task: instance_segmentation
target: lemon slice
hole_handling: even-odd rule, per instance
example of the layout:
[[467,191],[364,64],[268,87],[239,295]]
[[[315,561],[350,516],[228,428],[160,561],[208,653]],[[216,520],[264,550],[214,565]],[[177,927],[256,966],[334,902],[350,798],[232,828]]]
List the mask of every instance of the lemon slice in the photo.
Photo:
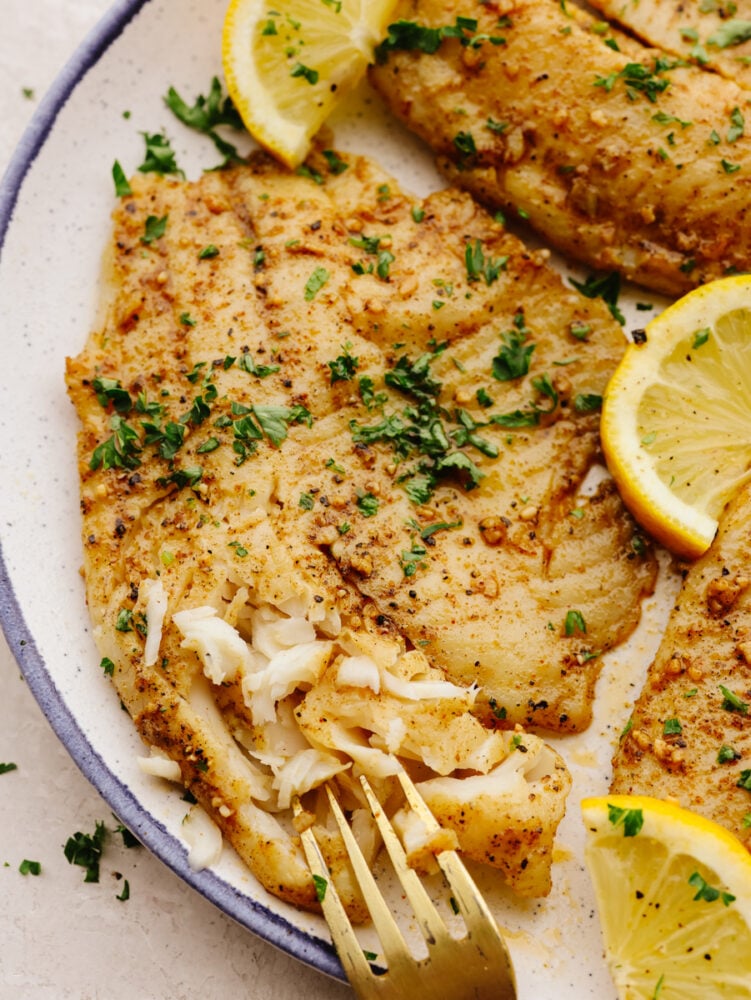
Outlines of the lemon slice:
[[224,22],[222,51],[224,70],[229,93],[249,131],[257,141],[289,166],[294,167],[304,159],[312,138],[340,98],[360,80],[373,56],[375,46],[383,37],[396,0],[264,0],[231,0]]
[[661,800],[647,797],[616,795],[583,800],[582,811],[587,833],[585,858],[595,889],[608,963],[621,1000],[748,1000],[751,996],[751,856],[733,835],[710,820]]
[[628,508],[647,531],[681,557],[695,558],[708,548],[716,532],[718,518],[732,493],[749,478],[751,463],[751,276],[734,276],[699,287],[663,311],[646,327],[646,342],[630,344],[605,393],[601,426],[602,444],[607,463]]

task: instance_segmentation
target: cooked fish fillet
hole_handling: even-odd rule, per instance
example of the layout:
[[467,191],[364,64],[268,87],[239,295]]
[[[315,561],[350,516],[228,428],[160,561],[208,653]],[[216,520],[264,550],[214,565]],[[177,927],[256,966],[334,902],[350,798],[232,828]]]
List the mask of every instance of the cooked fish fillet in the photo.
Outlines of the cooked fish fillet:
[[751,135],[738,125],[749,98],[737,84],[649,49],[616,51],[608,45],[614,38],[576,8],[550,0],[521,0],[478,4],[467,0],[401,0],[394,19],[456,32],[457,17],[476,20],[477,28],[463,28],[464,44],[456,37],[443,38],[436,51],[415,51],[414,33],[392,28],[393,46],[381,49],[383,63],[372,69],[371,79],[393,112],[432,146],[446,175],[485,203],[529,221],[549,245],[593,268],[618,272],[654,290],[673,296],[732,271],[751,270]]
[[[552,842],[570,782],[562,760],[536,736],[523,735],[526,754],[515,754],[518,721],[565,731],[586,726],[601,653],[626,637],[638,621],[641,596],[654,585],[655,559],[608,483],[582,496],[581,484],[600,459],[597,430],[599,398],[623,348],[623,336],[603,305],[564,287],[540,253],[531,253],[460,191],[444,191],[420,202],[366,160],[325,151],[309,159],[305,175],[287,173],[262,156],[237,169],[206,174],[195,183],[139,175],[116,208],[101,321],[68,371],[68,386],[82,423],[79,444],[87,596],[103,661],[145,741],[177,762],[185,782],[268,889],[302,905],[315,906],[313,888],[287,813],[292,794],[306,795],[307,820],[327,829],[321,782],[336,779],[349,808],[362,806],[352,765],[388,786],[396,754],[427,783],[461,769],[489,779],[477,802],[470,837],[453,787],[436,789],[441,813],[466,852],[493,862],[519,891],[532,895],[549,889]],[[498,839],[493,789],[506,801],[505,839]],[[329,833],[331,859],[345,881],[341,847]]]
[[716,71],[747,89],[751,86],[751,4],[746,0],[734,0],[730,3],[712,2],[700,0],[590,0],[591,5],[599,10],[608,18],[633,32],[647,44],[654,45],[699,65]]
[[751,488],[745,487],[726,509],[713,545],[687,572],[663,638],[614,760],[613,792],[672,796],[686,806],[724,825],[746,843],[751,845],[751,830],[746,819],[751,812],[751,674],[751,536],[749,525]]

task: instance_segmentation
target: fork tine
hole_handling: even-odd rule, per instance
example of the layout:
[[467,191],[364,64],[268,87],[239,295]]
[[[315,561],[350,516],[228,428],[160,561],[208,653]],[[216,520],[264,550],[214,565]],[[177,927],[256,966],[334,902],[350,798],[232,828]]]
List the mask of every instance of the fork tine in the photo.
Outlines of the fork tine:
[[405,960],[411,960],[411,955],[405,943],[400,930],[375,880],[344,815],[330,788],[326,786],[329,802],[343,838],[350,861],[360,886],[377,933],[380,939],[384,956],[388,965]]
[[[308,828],[300,834],[301,840],[308,865],[314,877],[324,880],[325,890],[318,893],[322,909],[330,931],[335,948],[347,976],[350,982],[367,982],[372,976],[371,968],[331,879],[329,870],[312,830]],[[303,811],[298,797],[293,800],[293,810],[296,816]]]
[[[505,979],[508,983],[509,993],[499,994],[498,1000],[508,996],[512,999],[516,996],[514,986],[515,978],[508,950],[495,920],[484,898],[461,860],[455,851],[444,851],[435,856],[450,888],[454,899],[467,927],[468,935],[482,952],[497,962],[499,954],[505,963]],[[423,821],[431,832],[441,828],[406,772],[401,770],[398,776],[410,806]]]
[[437,944],[449,936],[446,927],[415,870],[409,867],[404,849],[365,776],[361,775],[360,780],[373,816],[378,826],[398,878],[410,902],[427,941],[431,945]]

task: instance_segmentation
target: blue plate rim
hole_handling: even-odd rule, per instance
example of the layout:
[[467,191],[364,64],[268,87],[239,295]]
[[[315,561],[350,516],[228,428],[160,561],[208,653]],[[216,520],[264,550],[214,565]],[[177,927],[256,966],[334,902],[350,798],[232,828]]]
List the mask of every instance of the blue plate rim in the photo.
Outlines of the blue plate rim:
[[[26,623],[5,562],[0,541],[0,623],[9,646],[39,706],[77,766],[121,820],[155,856],[214,905],[257,936],[304,963],[342,982],[347,980],[332,945],[310,935],[260,903],[246,896],[208,869],[197,872],[188,867],[186,848],[156,819],[149,815],[127,786],[111,772],[94,748],[63,700]],[[5,240],[26,175],[41,151],[57,118],[73,91],[135,16],[153,0],[116,0],[72,55],[42,99],[0,182],[0,268]]]

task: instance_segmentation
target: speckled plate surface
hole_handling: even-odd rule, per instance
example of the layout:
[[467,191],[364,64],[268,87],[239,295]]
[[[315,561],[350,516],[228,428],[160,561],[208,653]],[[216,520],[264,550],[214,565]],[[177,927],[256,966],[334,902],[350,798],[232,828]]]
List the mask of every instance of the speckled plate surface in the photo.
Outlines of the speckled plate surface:
[[[42,709],[75,761],[117,814],[160,859],[226,913],[294,957],[338,978],[344,978],[321,919],[299,912],[266,894],[228,849],[215,869],[192,872],[179,828],[186,809],[179,792],[141,774],[134,758],[145,750],[102,672],[90,632],[79,569],[81,561],[75,445],[76,419],[62,380],[66,356],[80,351],[95,317],[100,259],[108,234],[114,194],[110,170],[116,157],[130,173],[143,160],[142,132],[166,130],[189,177],[214,164],[216,155],[208,140],[195,136],[170,115],[161,98],[172,84],[189,99],[207,91],[212,76],[220,74],[220,34],[225,0],[120,0],[77,52],[42,103],[0,186],[0,357],[0,460],[3,476],[0,503],[0,613],[8,641]],[[591,892],[583,867],[579,799],[606,791],[612,745],[628,714],[633,685],[657,642],[665,610],[664,598],[648,602],[644,622],[630,644],[608,657],[599,686],[595,719],[588,733],[558,743],[575,776],[568,814],[562,825],[553,893],[546,901],[519,902],[498,886],[492,871],[476,873],[509,937],[522,1000],[539,998],[612,1000],[613,989],[603,961]],[[421,195],[440,185],[428,151],[391,120],[364,86],[333,123],[338,145],[377,157],[406,187]]]

